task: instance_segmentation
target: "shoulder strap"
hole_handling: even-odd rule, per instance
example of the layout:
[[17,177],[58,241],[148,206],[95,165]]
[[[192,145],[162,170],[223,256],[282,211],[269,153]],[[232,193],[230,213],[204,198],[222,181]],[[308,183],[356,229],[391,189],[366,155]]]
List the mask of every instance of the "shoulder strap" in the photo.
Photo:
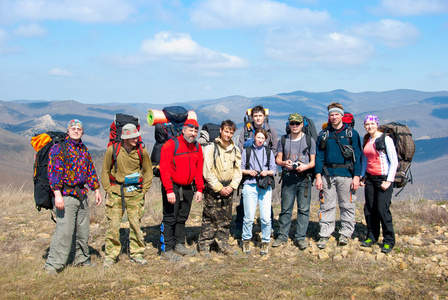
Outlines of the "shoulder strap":
[[267,165],[269,171],[270,168],[270,158],[271,150],[270,148],[265,146],[265,149],[267,157]]
[[218,146],[216,140],[213,141],[214,153],[214,165],[215,169],[217,168],[216,164],[216,160],[217,156],[220,156],[220,152],[218,148]]
[[253,147],[251,146],[249,147],[247,147],[246,150],[246,164],[245,169],[248,170],[249,168],[249,163],[251,154]]
[[112,144],[113,149],[112,158],[112,164],[113,162],[115,172],[117,172],[117,157],[119,152],[121,148],[121,142],[116,142]]
[[281,139],[282,151],[282,160],[285,161],[286,155],[285,156],[286,152],[285,154],[286,137],[289,135],[282,135]]

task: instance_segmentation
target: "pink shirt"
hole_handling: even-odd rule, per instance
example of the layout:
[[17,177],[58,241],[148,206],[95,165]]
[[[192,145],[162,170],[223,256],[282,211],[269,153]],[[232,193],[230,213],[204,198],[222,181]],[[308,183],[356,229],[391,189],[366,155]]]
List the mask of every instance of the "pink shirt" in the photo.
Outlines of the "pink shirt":
[[372,175],[376,176],[381,175],[387,175],[387,181],[393,182],[395,178],[395,175],[398,164],[398,160],[394,144],[390,137],[386,136],[385,140],[386,146],[386,151],[377,151],[375,147],[375,141],[370,138],[365,146],[363,151],[362,166],[362,177],[367,172]]

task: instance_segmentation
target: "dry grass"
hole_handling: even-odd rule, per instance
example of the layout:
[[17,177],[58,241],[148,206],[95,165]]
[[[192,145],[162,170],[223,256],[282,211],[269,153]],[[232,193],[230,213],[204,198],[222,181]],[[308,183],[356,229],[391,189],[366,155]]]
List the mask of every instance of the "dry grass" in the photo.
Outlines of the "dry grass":
[[[308,252],[300,252],[293,245],[272,249],[268,257],[261,258],[254,249],[255,254],[249,257],[242,255],[228,257],[212,252],[212,259],[207,260],[197,256],[175,264],[161,260],[157,253],[158,227],[161,221],[162,209],[160,195],[160,183],[156,179],[154,185],[146,196],[146,211],[141,223],[147,245],[145,256],[149,261],[148,265],[142,267],[131,264],[124,253],[120,257],[120,262],[107,271],[101,267],[105,232],[104,204],[97,208],[92,206],[91,237],[90,241],[92,260],[98,264],[95,268],[89,269],[69,266],[55,278],[47,275],[42,269],[54,229],[54,224],[49,218],[49,212],[39,212],[34,208],[32,192],[25,189],[16,190],[9,186],[0,187],[0,202],[2,206],[0,228],[0,273],[0,288],[4,299],[77,299],[239,299],[249,297],[255,299],[300,299],[306,297],[316,299],[409,299],[414,298],[433,299],[437,294],[439,298],[448,297],[446,278],[441,278],[410,267],[403,271],[388,263],[367,259],[362,255],[354,255],[349,259],[336,259],[344,249],[340,247],[329,253],[330,259],[320,260]],[[435,217],[415,217],[420,210],[419,203],[411,204],[403,202],[392,205],[393,214],[406,216],[395,219],[397,230],[403,236],[407,226],[417,223],[428,228],[440,218],[446,220],[444,215],[437,216],[429,210],[423,215]],[[202,206],[194,203],[187,227],[188,242],[194,248],[199,233]],[[312,205],[310,236],[316,237],[317,210],[316,201]],[[414,217],[413,221],[405,224],[408,216]],[[232,246],[237,249],[236,241],[231,239]],[[363,217],[361,212],[357,218],[360,223]],[[363,211],[361,203],[357,211]],[[278,203],[275,208],[278,217]]]

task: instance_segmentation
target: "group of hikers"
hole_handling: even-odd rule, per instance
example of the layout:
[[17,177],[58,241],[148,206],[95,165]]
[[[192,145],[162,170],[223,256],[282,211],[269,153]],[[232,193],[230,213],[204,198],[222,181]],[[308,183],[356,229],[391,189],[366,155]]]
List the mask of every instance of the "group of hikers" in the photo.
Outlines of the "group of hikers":
[[[381,226],[383,231],[382,252],[389,253],[394,246],[395,241],[390,208],[394,180],[398,162],[393,140],[378,130],[378,117],[370,115],[365,116],[364,127],[367,133],[362,144],[358,132],[349,124],[343,123],[344,110],[341,104],[333,102],[328,107],[328,124],[315,139],[304,130],[305,118],[298,113],[289,114],[287,125],[287,134],[279,139],[276,130],[266,122],[266,111],[260,104],[250,110],[251,121],[241,132],[237,144],[232,140],[237,129],[234,121],[226,120],[221,123],[218,137],[203,147],[197,142],[199,125],[196,119],[186,119],[179,137],[167,140],[161,149],[159,166],[163,206],[163,216],[160,228],[160,256],[166,260],[176,261],[196,255],[198,251],[185,246],[185,225],[193,202],[203,202],[202,226],[197,243],[199,252],[205,257],[211,257],[210,250],[217,249],[225,255],[235,255],[239,252],[229,244],[234,192],[242,185],[241,200],[236,208],[235,235],[241,242],[242,253],[251,255],[253,225],[258,204],[260,214],[261,228],[260,255],[268,255],[270,247],[279,247],[286,244],[289,238],[294,205],[297,201],[297,225],[293,240],[301,251],[309,246],[306,237],[309,222],[310,206],[313,180],[320,198],[318,248],[324,249],[335,229],[337,203],[340,210],[341,227],[339,231],[338,245],[343,246],[348,244],[355,227],[355,192],[361,186],[365,186],[365,217],[367,225],[367,236],[360,246],[369,247],[378,242]],[[53,192],[57,223],[44,269],[50,274],[56,274],[65,268],[74,240],[75,244],[74,265],[91,267],[95,264],[90,259],[88,243],[89,233],[89,204],[87,198],[87,187],[94,192],[96,205],[101,205],[100,184],[88,150],[81,140],[84,130],[82,122],[76,119],[68,122],[67,137],[64,142],[55,144],[49,153],[48,172],[50,187]],[[148,263],[144,256],[145,245],[140,222],[144,212],[145,194],[150,188],[153,178],[153,166],[148,152],[139,142],[141,134],[133,123],[122,127],[120,148],[109,146],[105,154],[100,180],[106,193],[106,206],[107,226],[104,267],[109,269],[116,263],[122,247],[120,240],[120,224],[125,211],[129,221],[129,254],[131,261],[143,266]],[[281,167],[281,209],[278,219],[278,232],[273,232],[272,192],[274,188],[277,166]],[[271,235],[277,237],[271,244]]]

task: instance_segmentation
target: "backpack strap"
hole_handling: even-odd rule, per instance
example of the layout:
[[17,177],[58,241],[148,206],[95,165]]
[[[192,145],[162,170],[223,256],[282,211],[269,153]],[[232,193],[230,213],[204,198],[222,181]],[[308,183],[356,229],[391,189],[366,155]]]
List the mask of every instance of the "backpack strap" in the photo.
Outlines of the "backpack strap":
[[214,153],[214,165],[215,169],[217,168],[216,163],[216,159],[219,155],[220,157],[220,152],[218,148],[218,146],[216,140],[213,141]]
[[[177,153],[177,151],[179,147],[179,140],[176,138],[173,139],[175,146],[173,154],[173,163],[176,168],[175,160],[175,156],[181,155],[189,153],[190,152],[185,152]],[[199,150],[199,145],[197,141],[195,141],[195,143],[196,151],[194,152],[198,152]]]
[[248,170],[250,166],[249,164],[251,153],[252,151],[250,150],[254,148],[251,146],[249,147],[247,147],[246,150],[246,164],[245,169]]

